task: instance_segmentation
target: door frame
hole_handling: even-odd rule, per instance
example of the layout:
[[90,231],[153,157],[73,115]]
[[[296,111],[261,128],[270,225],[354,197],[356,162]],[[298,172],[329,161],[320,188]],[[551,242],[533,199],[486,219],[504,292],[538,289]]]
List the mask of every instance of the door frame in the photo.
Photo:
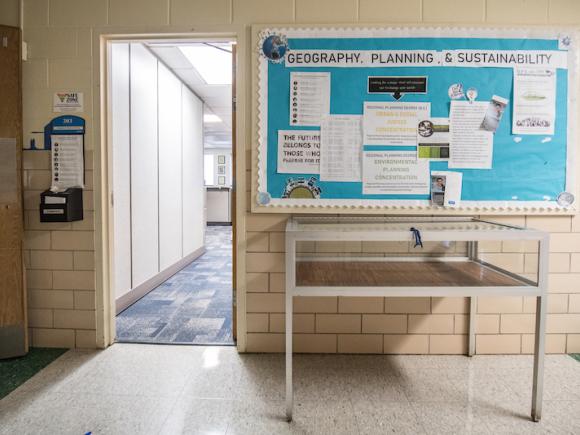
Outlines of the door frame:
[[[96,347],[105,348],[114,343],[116,335],[115,316],[115,299],[112,268],[114,264],[113,241],[113,209],[111,205],[112,179],[112,144],[110,127],[111,117],[109,108],[110,58],[109,44],[113,42],[178,41],[190,41],[225,40],[233,42],[239,47],[233,60],[236,74],[232,84],[237,108],[245,100],[244,73],[244,60],[239,57],[241,38],[236,32],[202,33],[184,31],[183,33],[153,32],[145,29],[141,32],[134,28],[127,29],[95,28],[93,35],[93,52],[99,54],[93,57],[94,91],[94,113],[101,115],[94,118],[94,138],[95,144],[94,155],[95,247],[96,303]],[[242,117],[236,115],[232,127],[232,196],[233,200],[232,219],[233,242],[232,247],[232,278],[234,305],[232,316],[232,325],[238,351],[245,352],[246,346],[245,274],[237,272],[245,269],[245,251],[240,247],[245,246],[245,184],[245,152],[236,152],[235,146],[242,146],[245,142],[243,135]]]

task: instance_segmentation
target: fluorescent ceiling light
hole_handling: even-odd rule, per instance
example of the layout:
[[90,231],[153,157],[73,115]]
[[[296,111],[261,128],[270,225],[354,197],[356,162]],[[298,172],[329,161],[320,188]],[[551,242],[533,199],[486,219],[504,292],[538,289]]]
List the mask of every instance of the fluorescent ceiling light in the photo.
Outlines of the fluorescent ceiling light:
[[204,118],[203,118],[205,123],[215,123],[222,122],[221,118],[218,116],[214,114],[204,114]]
[[232,82],[232,56],[227,49],[223,49],[208,45],[191,45],[178,47],[184,55],[198,72],[204,81],[210,85],[230,85]]

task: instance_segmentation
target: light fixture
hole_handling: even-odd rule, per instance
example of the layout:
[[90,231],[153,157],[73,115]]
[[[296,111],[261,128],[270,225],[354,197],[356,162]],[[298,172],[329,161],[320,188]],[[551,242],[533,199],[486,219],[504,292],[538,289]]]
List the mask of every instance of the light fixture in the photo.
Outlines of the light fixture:
[[228,49],[207,44],[209,45],[191,45],[178,47],[181,51],[200,75],[205,82],[210,85],[231,85],[232,81],[232,56]]
[[218,116],[214,114],[206,113],[203,117],[204,123],[215,123],[222,122],[221,118]]

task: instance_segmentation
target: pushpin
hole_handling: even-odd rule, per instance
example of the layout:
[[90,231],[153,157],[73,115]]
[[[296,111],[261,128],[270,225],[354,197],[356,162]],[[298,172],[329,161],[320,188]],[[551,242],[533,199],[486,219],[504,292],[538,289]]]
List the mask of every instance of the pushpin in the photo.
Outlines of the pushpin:
[[565,207],[569,207],[574,201],[574,196],[572,193],[568,192],[562,192],[558,195],[557,200],[557,202],[559,206]]
[[467,89],[466,94],[467,97],[470,103],[473,103],[477,97],[478,95],[478,93],[477,89],[472,87],[472,88]]

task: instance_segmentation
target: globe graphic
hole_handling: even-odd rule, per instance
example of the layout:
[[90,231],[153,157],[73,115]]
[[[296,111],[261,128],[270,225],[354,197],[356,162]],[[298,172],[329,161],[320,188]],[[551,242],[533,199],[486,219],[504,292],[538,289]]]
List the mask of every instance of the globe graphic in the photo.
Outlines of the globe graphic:
[[277,60],[283,58],[286,52],[287,48],[286,44],[282,40],[278,35],[272,35],[264,40],[262,48],[264,53],[266,57],[273,60]]

